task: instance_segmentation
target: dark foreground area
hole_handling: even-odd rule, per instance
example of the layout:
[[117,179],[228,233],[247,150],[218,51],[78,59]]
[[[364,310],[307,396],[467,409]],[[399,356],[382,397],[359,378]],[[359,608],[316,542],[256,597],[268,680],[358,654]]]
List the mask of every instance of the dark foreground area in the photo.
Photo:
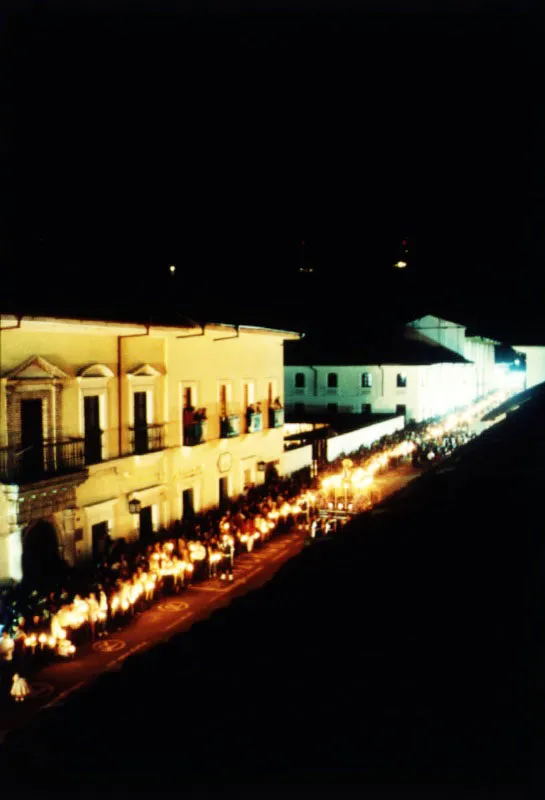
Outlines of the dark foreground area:
[[545,405],[542,391],[536,397],[443,464],[331,539],[314,543],[287,564],[266,587],[241,599],[149,653],[127,659],[120,672],[104,675],[92,688],[70,698],[65,706],[43,713],[39,722],[6,740],[0,758],[4,786],[40,796],[200,796],[233,794],[269,797],[331,796],[424,797],[521,797],[538,790],[541,737],[545,569],[541,515],[545,445]]

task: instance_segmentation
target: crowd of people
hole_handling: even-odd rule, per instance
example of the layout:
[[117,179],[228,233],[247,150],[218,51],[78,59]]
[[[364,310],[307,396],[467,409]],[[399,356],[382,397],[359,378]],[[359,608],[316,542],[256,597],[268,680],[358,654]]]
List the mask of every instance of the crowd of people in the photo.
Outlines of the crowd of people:
[[23,700],[28,693],[22,673],[29,674],[50,661],[74,657],[79,645],[105,637],[126,625],[161,597],[179,594],[191,583],[206,579],[216,579],[223,584],[231,583],[237,556],[266,544],[270,538],[297,529],[306,529],[310,540],[335,533],[350,516],[371,506],[380,499],[373,485],[374,475],[406,462],[418,467],[435,463],[472,438],[470,422],[502,399],[493,397],[469,410],[451,415],[441,422],[437,420],[409,424],[402,430],[382,438],[348,458],[339,458],[314,479],[307,470],[282,480],[275,474],[265,486],[253,487],[222,511],[216,509],[173,524],[169,530],[161,529],[152,543],[113,540],[105,556],[86,573],[74,569],[59,582],[30,591],[22,583],[0,593],[0,680],[11,682],[11,691],[16,700]]

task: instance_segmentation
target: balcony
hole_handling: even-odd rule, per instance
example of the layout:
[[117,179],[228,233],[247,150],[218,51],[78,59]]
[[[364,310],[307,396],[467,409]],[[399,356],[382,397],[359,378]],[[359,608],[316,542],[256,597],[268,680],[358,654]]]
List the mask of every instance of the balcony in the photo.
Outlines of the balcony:
[[21,485],[47,479],[59,475],[81,471],[85,469],[85,444],[83,439],[72,439],[59,442],[45,442],[20,450],[13,448],[7,448],[0,450],[0,481]]
[[203,420],[199,421],[196,421],[192,423],[184,425],[183,432],[183,446],[195,446],[206,442],[207,428],[207,422]]
[[269,408],[269,428],[279,428],[283,427],[284,423],[284,409],[282,408],[277,409],[273,408]]
[[134,427],[130,428],[130,445],[131,453],[135,455],[141,455],[162,450],[165,446],[164,441],[164,425],[160,423]]
[[262,412],[254,412],[246,414],[247,429],[247,433],[256,433],[262,431]]
[[220,419],[220,438],[232,438],[240,435],[240,416],[235,414],[236,415],[228,415]]

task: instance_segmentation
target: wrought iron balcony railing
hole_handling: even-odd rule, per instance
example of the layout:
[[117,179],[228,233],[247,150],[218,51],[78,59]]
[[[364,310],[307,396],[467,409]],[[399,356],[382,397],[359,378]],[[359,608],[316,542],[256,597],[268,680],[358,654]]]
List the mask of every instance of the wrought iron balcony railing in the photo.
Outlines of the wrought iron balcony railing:
[[246,415],[247,429],[247,433],[256,433],[262,431],[262,412],[253,412]]
[[269,428],[281,428],[284,424],[284,409],[282,408],[277,409],[273,408],[269,408]]
[[85,470],[85,446],[84,439],[75,439],[58,442],[41,442],[23,449],[15,448],[5,448],[0,450],[0,481],[6,483],[23,484],[43,480],[58,475]]
[[240,417],[237,413],[232,415],[228,415],[220,419],[220,438],[232,438],[240,435]]
[[164,437],[164,425],[160,423],[141,426],[137,426],[130,428],[130,445],[131,453],[135,455],[140,455],[161,450],[165,448]]
[[183,442],[184,446],[193,446],[205,443],[207,434],[207,421],[201,420],[185,425],[183,429]]

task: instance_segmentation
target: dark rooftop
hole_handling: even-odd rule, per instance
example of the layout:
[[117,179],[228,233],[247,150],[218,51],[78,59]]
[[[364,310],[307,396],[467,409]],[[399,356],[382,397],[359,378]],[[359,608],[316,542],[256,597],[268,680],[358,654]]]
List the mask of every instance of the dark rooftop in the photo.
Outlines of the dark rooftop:
[[317,333],[306,336],[301,341],[286,343],[284,364],[289,366],[310,365],[355,366],[391,364],[396,365],[428,365],[442,363],[471,363],[462,356],[438,344],[406,338],[401,332],[378,332],[371,329],[356,335],[351,334],[343,337],[337,333],[333,333],[325,326],[322,334]]

